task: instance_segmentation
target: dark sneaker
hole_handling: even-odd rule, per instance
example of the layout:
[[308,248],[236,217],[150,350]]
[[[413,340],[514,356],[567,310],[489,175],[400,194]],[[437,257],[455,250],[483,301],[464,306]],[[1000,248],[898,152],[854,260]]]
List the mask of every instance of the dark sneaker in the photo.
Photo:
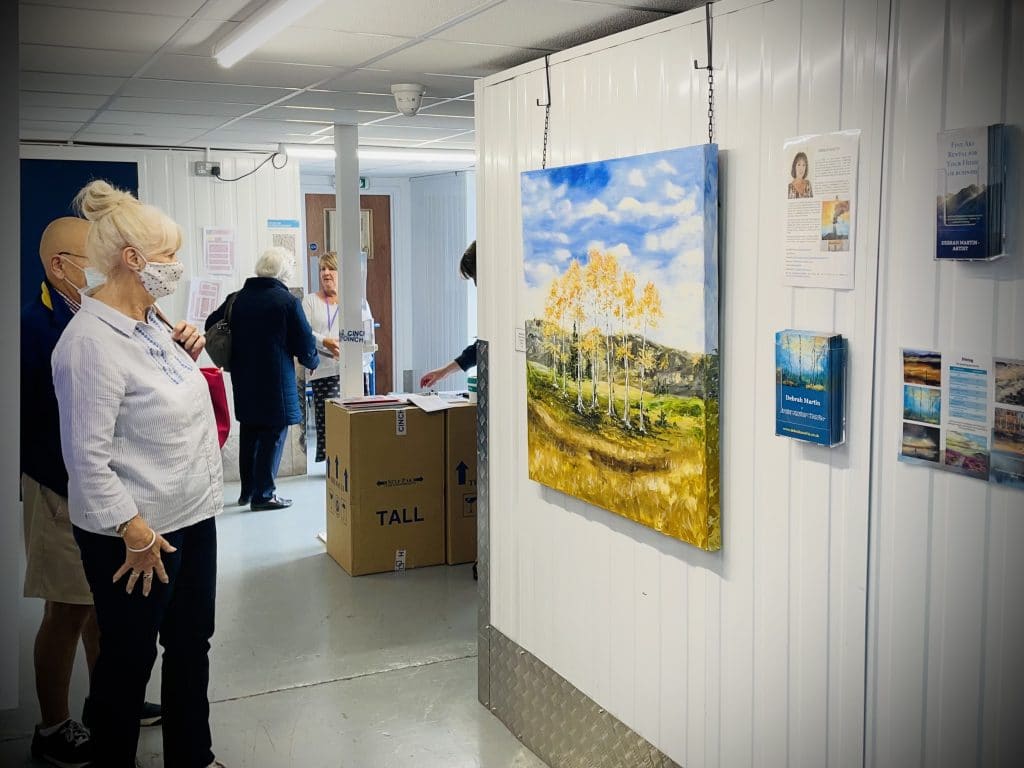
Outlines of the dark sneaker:
[[292,506],[292,500],[279,497],[275,495],[264,501],[260,502],[253,501],[250,506],[251,511],[273,510],[286,508]]
[[250,495],[242,493],[239,497],[237,501],[237,506],[247,506],[250,502]]
[[87,765],[92,757],[92,752],[89,732],[84,726],[74,720],[68,719],[56,731],[47,736],[42,735],[39,726],[36,726],[31,746],[31,755],[36,760],[42,760],[61,768],[76,768]]
[[148,702],[144,702],[140,714],[140,726],[145,727],[160,725],[162,721],[162,710],[160,705]]
[[[161,724],[162,720],[162,710],[160,705],[148,702],[144,702],[141,709],[139,717],[141,727],[155,726]],[[82,720],[83,724],[88,728],[92,724],[90,699],[86,697],[83,705]]]

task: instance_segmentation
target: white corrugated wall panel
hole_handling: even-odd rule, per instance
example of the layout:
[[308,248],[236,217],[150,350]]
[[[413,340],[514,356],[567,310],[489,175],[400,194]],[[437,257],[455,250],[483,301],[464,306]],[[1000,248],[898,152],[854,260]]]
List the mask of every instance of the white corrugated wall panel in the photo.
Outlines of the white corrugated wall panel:
[[[413,239],[410,274],[412,287],[411,306],[413,390],[419,391],[419,379],[424,372],[441,366],[454,359],[470,341],[467,337],[467,284],[458,273],[459,261],[470,240],[467,191],[467,173],[452,173],[410,179],[410,203]],[[436,389],[465,389],[466,375],[458,371],[436,385]]]
[[[1024,746],[1024,664],[1019,653],[1024,635],[1024,572],[1018,552],[1024,547],[1024,501],[1021,492],[897,463],[901,415],[901,347],[1024,358],[1024,264],[1020,252],[1024,203],[1019,194],[1023,168],[1019,142],[1024,115],[1024,3],[1019,0],[900,0],[894,10],[888,122],[890,141],[886,166],[879,308],[878,372],[875,474],[871,630],[869,635],[868,764],[872,766],[1007,766],[1019,764]],[[932,232],[921,223],[933,217],[936,131],[996,122],[1014,124],[1017,152],[1010,180],[1019,190],[1007,218],[1018,247],[1009,259],[991,264],[934,263]]]
[[[544,71],[536,62],[488,79],[477,86],[479,238],[481,248],[480,335],[490,342],[491,606],[493,624],[684,766],[859,766],[862,756],[872,357],[888,3],[784,0],[764,3],[724,0],[715,4],[716,136],[721,151],[722,419],[723,550],[707,554],[527,480],[524,357],[513,348],[514,327],[523,322],[519,172],[542,166]],[[703,11],[687,13],[552,56],[549,166],[576,163],[706,142],[706,77],[691,66],[706,59]],[[783,199],[782,142],[789,136],[843,128],[862,129],[856,290],[844,293],[783,288],[780,279]],[[774,332],[787,326],[840,331],[852,339],[850,443],[832,451],[789,443],[774,436]]]

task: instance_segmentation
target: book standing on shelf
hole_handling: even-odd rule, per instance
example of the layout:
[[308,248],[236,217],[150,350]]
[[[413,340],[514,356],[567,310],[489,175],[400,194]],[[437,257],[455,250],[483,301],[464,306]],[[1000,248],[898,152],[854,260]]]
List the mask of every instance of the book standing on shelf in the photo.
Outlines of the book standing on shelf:
[[776,434],[825,446],[835,446],[845,441],[845,400],[846,342],[841,335],[797,330],[784,330],[776,333]]
[[943,132],[938,135],[938,163],[936,223],[936,260],[990,260],[1004,255],[1005,241],[1005,196],[1007,131],[1003,123]]

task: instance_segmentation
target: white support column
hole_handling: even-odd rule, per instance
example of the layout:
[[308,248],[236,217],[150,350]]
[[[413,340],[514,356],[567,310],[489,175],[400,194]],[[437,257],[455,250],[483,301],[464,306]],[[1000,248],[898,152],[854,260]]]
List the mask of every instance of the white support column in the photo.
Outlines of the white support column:
[[362,396],[363,392],[362,361],[363,343],[352,339],[362,333],[362,307],[365,296],[365,285],[361,271],[359,223],[359,171],[357,151],[358,143],[357,126],[334,124],[336,192],[336,220],[338,229],[334,234],[339,262],[339,274],[340,284],[339,297],[342,319],[339,332],[341,337],[341,367],[340,388],[342,397]]

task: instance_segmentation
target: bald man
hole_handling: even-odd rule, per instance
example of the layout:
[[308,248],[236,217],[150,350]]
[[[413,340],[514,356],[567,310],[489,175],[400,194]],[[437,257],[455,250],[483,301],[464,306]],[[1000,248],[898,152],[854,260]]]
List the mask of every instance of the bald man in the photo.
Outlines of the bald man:
[[[67,500],[68,478],[61,451],[58,407],[52,379],[51,356],[55,345],[80,304],[80,293],[87,286],[85,246],[90,224],[84,219],[65,217],[49,223],[42,236],[39,251],[45,276],[38,293],[23,307],[21,319],[21,465],[27,563],[24,595],[45,600],[44,616],[34,646],[36,689],[41,712],[41,723],[37,725],[31,747],[33,756],[61,766],[85,765],[91,758],[88,730],[69,717],[69,685],[78,643],[82,640],[90,673],[98,653],[98,632],[92,598],[68,515]],[[159,707],[148,703],[140,717],[144,726],[159,722]]]

